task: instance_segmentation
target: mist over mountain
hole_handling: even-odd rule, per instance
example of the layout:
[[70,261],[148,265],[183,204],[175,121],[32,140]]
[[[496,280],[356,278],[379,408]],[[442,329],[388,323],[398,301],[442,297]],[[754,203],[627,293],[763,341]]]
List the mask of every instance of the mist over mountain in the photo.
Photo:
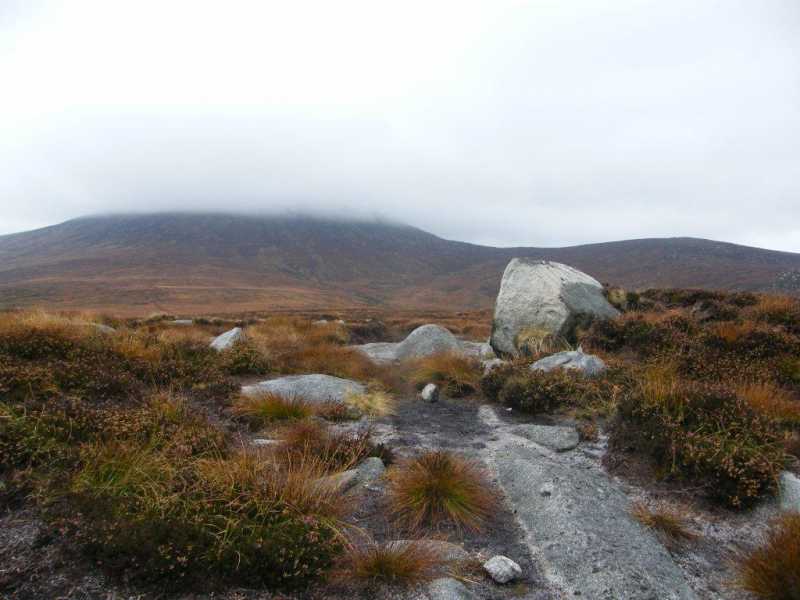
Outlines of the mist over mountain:
[[641,239],[559,248],[496,248],[443,239],[408,225],[370,220],[348,220],[299,215],[253,216],[218,213],[166,213],[85,217],[29,232],[0,236],[0,307],[39,305],[60,308],[95,308],[127,313],[144,313],[149,311],[196,312],[360,307],[469,309],[491,307],[505,266],[512,256],[525,256],[567,263],[602,281],[632,289],[652,287],[695,287],[768,291],[789,285],[800,268],[800,255],[694,238]]

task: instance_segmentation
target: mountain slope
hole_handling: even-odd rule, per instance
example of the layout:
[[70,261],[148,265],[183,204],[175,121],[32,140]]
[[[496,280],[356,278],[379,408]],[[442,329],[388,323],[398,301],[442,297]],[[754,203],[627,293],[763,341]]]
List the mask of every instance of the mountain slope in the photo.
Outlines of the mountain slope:
[[800,269],[800,255],[690,238],[646,239],[559,248],[492,248],[443,239],[413,227],[379,222],[338,221],[305,217],[258,217],[223,214],[155,214],[81,218],[30,232],[0,236],[0,306],[39,304],[64,308],[101,308],[126,312],[165,310],[176,312],[377,306],[416,308],[484,308],[492,305],[505,264],[514,256],[528,256],[568,263],[605,281],[633,288],[674,286],[758,290],[771,290],[778,279]]

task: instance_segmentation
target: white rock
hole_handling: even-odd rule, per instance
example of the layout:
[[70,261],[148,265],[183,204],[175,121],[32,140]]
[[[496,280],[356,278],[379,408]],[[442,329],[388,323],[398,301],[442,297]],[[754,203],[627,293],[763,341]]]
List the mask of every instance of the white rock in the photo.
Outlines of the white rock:
[[789,511],[800,511],[800,478],[787,471],[783,471],[780,476],[779,489],[779,500],[781,509]]
[[568,335],[578,315],[589,315],[599,318],[611,318],[620,314],[604,297],[602,286],[597,280],[578,270],[560,263],[522,258],[515,258],[509,263],[504,272],[499,293],[496,301],[491,340],[491,344],[495,352],[517,356],[519,352],[518,344],[520,334],[531,331],[558,336]]
[[458,339],[447,329],[438,325],[428,324],[418,327],[413,331],[401,342],[397,346],[395,351],[397,359],[402,360],[413,358],[420,358],[447,352],[461,352],[461,345]]
[[438,386],[432,383],[428,383],[422,390],[419,395],[422,400],[433,403],[438,401],[439,397],[439,390]]
[[484,376],[490,372],[496,368],[508,363],[507,361],[497,358],[486,360],[481,362],[483,369]]
[[244,332],[240,327],[236,327],[218,336],[211,342],[210,347],[218,351],[222,351],[230,348],[238,341],[244,339]]
[[504,584],[514,580],[522,575],[522,569],[518,564],[509,558],[501,555],[496,555],[484,563],[483,567],[494,581],[501,584]]
[[543,358],[533,363],[530,367],[530,371],[541,371],[548,372],[557,369],[572,370],[576,370],[587,376],[594,376],[599,374],[606,370],[606,365],[599,357],[589,354],[585,354],[580,347],[578,350],[574,351],[559,352]]
[[287,376],[262,382],[253,385],[243,386],[241,391],[245,395],[256,395],[260,393],[273,393],[289,398],[297,397],[312,403],[335,402],[344,403],[347,397],[351,395],[366,393],[367,389],[364,385],[354,381],[323,374],[310,374]]
[[192,319],[177,319],[170,322],[174,325],[186,326],[194,324]]

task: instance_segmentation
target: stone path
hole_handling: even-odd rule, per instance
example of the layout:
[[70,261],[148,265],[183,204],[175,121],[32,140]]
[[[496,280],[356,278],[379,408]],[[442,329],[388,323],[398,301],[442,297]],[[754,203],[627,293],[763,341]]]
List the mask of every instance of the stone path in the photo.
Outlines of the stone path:
[[603,470],[597,459],[556,440],[562,433],[546,426],[523,426],[503,423],[492,406],[484,405],[479,409],[479,418],[491,431],[483,457],[493,471],[527,536],[526,541],[534,557],[543,569],[547,580],[567,595],[600,600],[687,600],[697,598],[685,581],[683,573],[654,535],[644,529],[629,516],[629,499]]

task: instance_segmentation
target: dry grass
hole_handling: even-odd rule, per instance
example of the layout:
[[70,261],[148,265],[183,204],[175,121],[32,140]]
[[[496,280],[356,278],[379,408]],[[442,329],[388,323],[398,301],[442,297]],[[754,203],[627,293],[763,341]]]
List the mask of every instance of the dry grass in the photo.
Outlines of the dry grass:
[[301,397],[288,397],[268,392],[251,395],[241,395],[235,399],[232,408],[233,414],[247,422],[255,429],[260,428],[272,422],[306,418],[314,414],[314,407]]
[[688,528],[686,514],[677,507],[669,504],[661,503],[652,506],[640,501],[634,503],[631,508],[631,515],[644,526],[654,531],[664,539],[668,544],[677,545],[697,539],[697,535]]
[[430,581],[441,573],[444,563],[436,551],[435,546],[423,540],[415,540],[404,543],[391,542],[382,544],[370,540],[364,543],[350,545],[345,554],[338,564],[335,574],[336,580],[345,582],[368,588],[378,585],[402,586],[406,587]]
[[752,334],[758,330],[758,325],[753,321],[727,321],[716,323],[711,327],[711,332],[715,335],[729,344],[734,344],[739,340]]
[[413,530],[428,525],[452,524],[459,528],[474,530],[482,529],[497,503],[496,493],[492,488],[483,470],[477,463],[445,451],[427,451],[419,456],[402,462],[390,471],[388,495],[389,507],[397,521]]
[[393,396],[382,390],[378,389],[374,389],[362,394],[349,394],[345,399],[345,404],[352,407],[363,414],[378,417],[390,415],[394,414],[396,406]]
[[736,393],[747,401],[754,410],[774,420],[787,425],[800,425],[800,400],[788,390],[769,383],[750,383],[737,386]]
[[302,420],[288,424],[277,432],[282,443],[276,448],[276,455],[291,461],[293,457],[314,457],[327,466],[327,470],[331,472],[349,469],[357,464],[370,454],[373,449],[369,431],[351,432],[341,432],[333,431],[325,424],[317,420]]
[[740,559],[738,566],[738,585],[760,600],[797,600],[800,596],[800,513],[787,513],[780,517],[772,526],[759,547]]
[[429,382],[438,384],[446,395],[453,397],[460,397],[468,395],[476,391],[479,387],[482,373],[479,361],[454,353],[442,353],[411,361],[406,364],[409,379],[416,388],[420,389]]
[[538,328],[528,327],[519,332],[515,338],[514,343],[523,355],[534,358],[563,351],[567,351],[572,349],[568,341],[561,336],[552,334],[551,332]]

